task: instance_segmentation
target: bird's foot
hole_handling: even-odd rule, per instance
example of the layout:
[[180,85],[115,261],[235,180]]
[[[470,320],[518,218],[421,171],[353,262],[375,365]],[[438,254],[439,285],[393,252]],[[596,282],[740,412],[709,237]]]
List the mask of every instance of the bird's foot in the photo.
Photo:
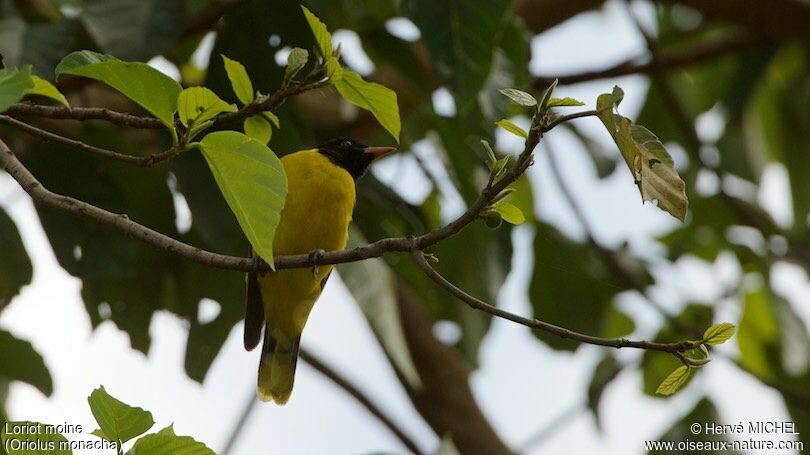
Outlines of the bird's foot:
[[267,263],[259,256],[253,256],[253,267],[257,274],[261,276],[265,276],[269,267]]
[[317,275],[319,271],[319,266],[318,262],[322,259],[326,252],[322,249],[316,249],[309,252],[308,257],[308,262],[314,265],[312,267],[312,271],[313,277]]

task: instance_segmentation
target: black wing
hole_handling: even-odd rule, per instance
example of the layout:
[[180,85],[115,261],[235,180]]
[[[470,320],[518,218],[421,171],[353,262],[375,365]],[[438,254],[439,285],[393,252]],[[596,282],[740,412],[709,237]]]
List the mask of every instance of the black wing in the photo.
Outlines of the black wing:
[[[261,332],[265,321],[263,305],[259,286],[257,273],[253,272],[246,273],[245,323],[244,330],[244,346],[249,351],[254,349],[259,343],[261,339]],[[249,255],[253,257],[252,247],[249,251]]]
[[329,270],[331,271],[322,279],[320,283],[320,287],[321,291],[323,290],[327,282],[327,281],[331,275],[331,274],[334,269],[333,270]]

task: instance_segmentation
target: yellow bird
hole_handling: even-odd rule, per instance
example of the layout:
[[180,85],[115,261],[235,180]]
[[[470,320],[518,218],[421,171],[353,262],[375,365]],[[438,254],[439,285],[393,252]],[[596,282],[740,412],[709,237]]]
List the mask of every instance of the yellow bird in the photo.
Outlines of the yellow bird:
[[[281,159],[288,181],[288,192],[273,243],[274,253],[278,255],[309,254],[344,249],[347,242],[349,225],[356,200],[355,181],[365,173],[372,161],[394,151],[394,147],[369,147],[351,138],[338,138],[326,142],[317,149],[299,151],[285,156]],[[264,274],[248,273],[246,281],[247,287],[244,344],[247,351],[257,347],[264,327],[264,338],[258,375],[257,393],[261,400],[285,404],[291,395],[301,335],[312,307],[319,297],[333,267],[329,265],[310,269],[288,269]]]

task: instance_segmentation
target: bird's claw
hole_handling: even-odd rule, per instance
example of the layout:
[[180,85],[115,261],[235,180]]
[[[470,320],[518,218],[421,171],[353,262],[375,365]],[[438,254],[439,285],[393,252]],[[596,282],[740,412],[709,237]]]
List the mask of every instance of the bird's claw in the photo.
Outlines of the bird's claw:
[[316,249],[311,251],[308,255],[308,262],[314,265],[312,267],[312,272],[313,276],[317,276],[319,271],[319,267],[318,262],[322,259],[326,252],[322,249]]
[[268,265],[262,258],[258,256],[253,256],[253,267],[256,272],[261,276],[266,275],[267,271]]

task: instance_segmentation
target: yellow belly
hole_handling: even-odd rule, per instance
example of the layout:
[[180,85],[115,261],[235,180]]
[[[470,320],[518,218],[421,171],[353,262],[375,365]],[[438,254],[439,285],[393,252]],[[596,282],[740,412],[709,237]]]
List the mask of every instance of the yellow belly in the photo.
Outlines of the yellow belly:
[[[346,247],[349,226],[355,202],[355,190],[354,181],[347,171],[331,163],[326,157],[314,150],[307,150],[285,156],[281,159],[288,181],[288,193],[274,240],[274,251],[276,255],[306,254],[313,250],[322,249],[327,251],[340,250]],[[292,338],[300,335],[310,311],[320,294],[322,280],[332,271],[332,266],[322,266],[316,275],[309,269],[292,269],[269,273],[259,279],[266,320],[270,325]]]

